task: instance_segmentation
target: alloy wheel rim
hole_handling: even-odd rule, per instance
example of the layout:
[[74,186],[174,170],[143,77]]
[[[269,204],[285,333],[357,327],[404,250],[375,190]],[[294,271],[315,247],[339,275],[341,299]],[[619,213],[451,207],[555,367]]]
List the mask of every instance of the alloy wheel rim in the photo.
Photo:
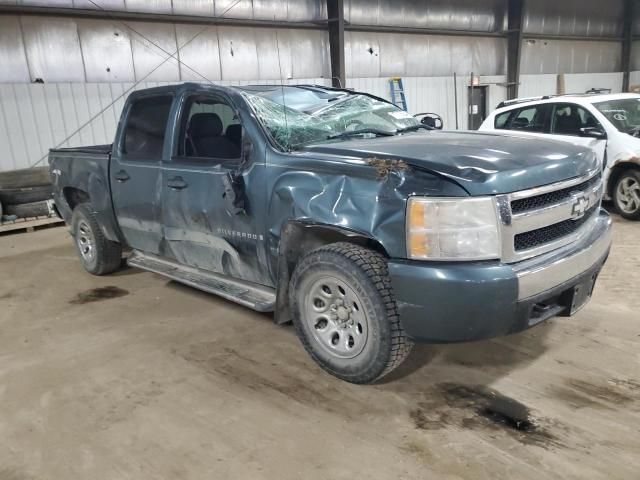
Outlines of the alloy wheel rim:
[[312,281],[303,300],[304,310],[304,320],[313,337],[323,350],[335,357],[343,359],[353,358],[360,354],[366,345],[369,330],[368,325],[368,319],[361,301],[355,291],[340,279],[332,276],[325,275]]
[[630,214],[636,212],[640,207],[640,184],[636,179],[629,177],[625,177],[620,181],[616,192],[617,202],[623,212]]

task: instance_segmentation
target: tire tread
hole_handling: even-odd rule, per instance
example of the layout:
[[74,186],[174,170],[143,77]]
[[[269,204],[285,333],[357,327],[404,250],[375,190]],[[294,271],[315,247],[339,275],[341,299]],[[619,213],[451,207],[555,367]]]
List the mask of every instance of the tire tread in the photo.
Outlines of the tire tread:
[[[409,355],[413,347],[413,343],[406,334],[401,322],[391,285],[386,258],[378,252],[358,245],[346,242],[339,242],[320,247],[311,252],[300,261],[299,266],[306,262],[313,262],[315,254],[329,253],[350,261],[368,277],[380,296],[381,302],[386,310],[386,316],[389,324],[391,350],[384,366],[374,378],[348,378],[347,380],[353,383],[373,383],[388,374],[402,363]],[[318,360],[305,336],[299,330],[299,336],[303,341],[305,348],[318,363],[326,370],[335,375],[340,376]],[[296,272],[300,271],[297,267],[292,277],[292,285],[296,285],[297,277]],[[296,324],[296,329],[300,329]]]

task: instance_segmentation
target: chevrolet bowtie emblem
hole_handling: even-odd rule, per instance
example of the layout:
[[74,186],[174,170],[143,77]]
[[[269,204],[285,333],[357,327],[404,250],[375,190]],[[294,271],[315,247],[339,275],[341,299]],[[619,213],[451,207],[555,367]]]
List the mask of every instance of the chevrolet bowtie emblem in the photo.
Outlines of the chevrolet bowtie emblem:
[[580,192],[570,194],[573,200],[573,203],[571,217],[574,221],[575,220],[582,218],[585,214],[589,207],[590,202],[587,196]]

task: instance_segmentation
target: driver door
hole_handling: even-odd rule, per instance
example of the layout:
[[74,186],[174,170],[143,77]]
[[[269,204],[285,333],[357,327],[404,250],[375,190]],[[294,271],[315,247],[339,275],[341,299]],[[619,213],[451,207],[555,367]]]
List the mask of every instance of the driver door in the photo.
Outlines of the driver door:
[[[165,244],[164,255],[185,265],[265,285],[270,284],[267,268],[265,244],[265,203],[264,156],[252,151],[251,142],[241,123],[238,113],[227,98],[207,93],[187,93],[183,100],[174,140],[174,151],[169,161],[162,163],[162,216]],[[233,208],[229,200],[229,179],[235,175],[243,185],[239,194],[244,196],[244,209]]]

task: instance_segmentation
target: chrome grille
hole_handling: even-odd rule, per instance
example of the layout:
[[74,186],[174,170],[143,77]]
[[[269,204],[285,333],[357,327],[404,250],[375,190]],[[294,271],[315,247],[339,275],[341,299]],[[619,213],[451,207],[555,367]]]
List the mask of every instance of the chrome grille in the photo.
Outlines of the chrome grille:
[[518,199],[511,202],[511,209],[513,214],[515,214],[531,210],[537,209],[563,201],[570,197],[572,192],[577,191],[584,191],[598,183],[601,179],[601,175],[599,172],[597,175],[577,185],[531,197]]
[[536,247],[556,240],[560,238],[573,233],[588,221],[597,211],[597,207],[593,206],[582,218],[575,220],[569,219],[531,231],[515,235],[514,240],[514,248],[516,252]]
[[566,181],[497,197],[498,209],[502,224],[502,240],[503,262],[515,262],[541,254],[571,243],[581,237],[590,230],[596,219],[602,196],[602,180],[600,171],[594,171],[587,175]]

